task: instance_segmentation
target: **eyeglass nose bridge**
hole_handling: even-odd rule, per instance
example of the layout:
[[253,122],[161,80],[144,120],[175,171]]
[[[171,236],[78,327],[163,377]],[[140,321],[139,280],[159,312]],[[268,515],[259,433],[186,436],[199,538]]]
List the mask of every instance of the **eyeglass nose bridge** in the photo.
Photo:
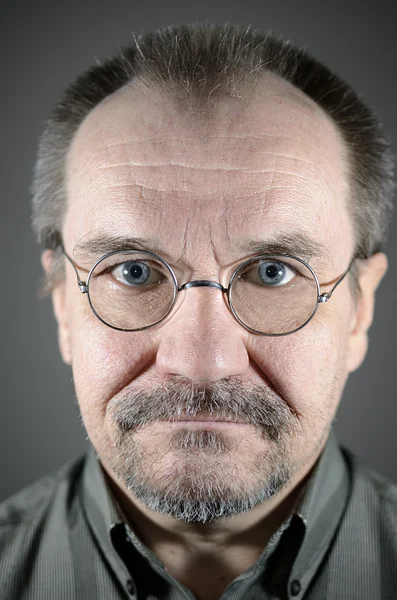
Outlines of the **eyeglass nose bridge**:
[[197,287],[209,287],[217,289],[223,292],[224,293],[228,293],[228,289],[223,287],[220,283],[208,280],[197,280],[193,281],[190,281],[182,285],[178,288],[178,292],[184,290]]

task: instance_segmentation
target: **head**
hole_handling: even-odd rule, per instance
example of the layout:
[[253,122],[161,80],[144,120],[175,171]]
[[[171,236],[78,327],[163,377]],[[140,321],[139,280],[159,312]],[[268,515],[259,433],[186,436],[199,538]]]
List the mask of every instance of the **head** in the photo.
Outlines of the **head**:
[[[387,147],[375,117],[347,85],[298,48],[267,35],[237,27],[194,26],[146,35],[114,59],[86,73],[64,94],[42,137],[34,186],[34,226],[45,247],[42,260],[59,328],[59,342],[64,361],[71,366],[84,427],[105,467],[132,497],[152,509],[183,520],[205,522],[245,511],[276,495],[302,474],[324,445],[348,375],[362,364],[367,348],[367,332],[372,322],[375,291],[387,267],[382,249],[392,190],[391,165]],[[221,289],[193,287],[179,292],[173,310],[161,323],[142,331],[126,332],[110,328],[97,318],[77,286],[75,270],[60,249],[60,242],[84,279],[97,258],[115,248],[133,249],[132,241],[167,260],[181,285],[190,280],[212,280],[227,286],[235,267],[269,247],[272,254],[294,254],[310,263],[325,291],[346,271],[354,257],[353,267],[330,299],[300,331],[281,337],[261,336],[246,329],[233,317]],[[182,423],[181,418],[209,417],[235,422],[224,425]]]

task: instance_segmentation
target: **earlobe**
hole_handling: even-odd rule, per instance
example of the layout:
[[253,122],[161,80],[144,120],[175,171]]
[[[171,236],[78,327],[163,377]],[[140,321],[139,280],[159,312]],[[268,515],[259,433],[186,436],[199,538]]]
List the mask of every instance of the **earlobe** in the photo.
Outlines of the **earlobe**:
[[363,361],[366,355],[368,346],[368,331],[373,321],[375,302],[375,293],[377,288],[387,269],[387,257],[382,253],[378,253],[361,262],[359,274],[359,289],[350,329],[349,351],[347,367],[349,373],[359,368]]
[[[66,300],[66,295],[65,280],[58,282],[52,292],[53,311],[58,325],[58,341],[60,350],[63,360],[66,364],[71,365],[72,361],[71,345],[68,325],[67,320],[67,316],[65,308]],[[50,273],[53,265],[54,253],[52,250],[46,250],[42,253],[41,260],[43,268],[48,275]]]

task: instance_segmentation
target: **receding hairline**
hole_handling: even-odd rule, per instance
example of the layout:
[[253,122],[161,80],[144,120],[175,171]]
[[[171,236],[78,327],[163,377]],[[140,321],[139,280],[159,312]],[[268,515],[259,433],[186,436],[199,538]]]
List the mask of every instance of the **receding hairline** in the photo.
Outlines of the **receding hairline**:
[[[392,206],[394,162],[389,141],[384,134],[382,125],[370,106],[366,105],[354,89],[324,64],[309,54],[306,48],[271,32],[258,30],[251,26],[230,24],[191,23],[186,25],[166,27],[160,30],[145,32],[123,47],[112,57],[91,67],[77,77],[61,94],[41,136],[32,189],[33,195],[33,225],[38,241],[48,248],[57,248],[61,242],[61,230],[66,204],[64,181],[65,158],[76,131],[87,116],[101,101],[125,86],[139,74],[167,85],[177,83],[192,103],[207,97],[210,89],[206,82],[225,84],[228,91],[233,90],[234,79],[264,73],[279,76],[313,100],[315,106],[323,108],[333,124],[341,133],[347,153],[351,188],[352,213],[358,238],[358,254],[366,258],[381,249],[386,237]],[[211,98],[215,98],[219,90],[214,85],[211,89]]]
[[[138,114],[143,114],[147,109],[158,115],[161,128],[165,122],[161,118],[166,114],[172,124],[177,123],[188,128],[194,123],[194,137],[206,139],[210,137],[223,110],[233,110],[232,121],[241,122],[244,127],[247,118],[255,118],[255,103],[261,103],[279,97],[281,102],[287,101],[292,109],[304,116],[309,117],[325,128],[326,135],[333,135],[341,151],[341,163],[347,168],[343,173],[347,182],[349,175],[349,155],[346,142],[336,122],[318,103],[290,82],[267,70],[260,79],[255,81],[255,86],[247,88],[245,96],[212,98],[205,109],[196,112],[189,106],[181,107],[180,98],[171,83],[167,91],[155,81],[149,81],[138,76],[105,98],[90,110],[76,129],[66,154],[66,166],[74,148],[87,133],[91,134],[98,124],[100,131],[106,122],[111,122],[115,108],[125,117],[126,112],[132,119],[134,108]],[[150,140],[150,135],[145,141]]]
[[[312,110],[323,117],[337,129],[337,125],[332,117],[313,99],[304,91],[276,73],[264,68],[254,80],[240,83],[235,93],[223,93],[222,83],[208,91],[208,96],[195,98],[194,93],[189,93],[179,82],[161,82],[152,77],[143,76],[139,74],[110,94],[105,97],[88,112],[80,124],[75,133],[80,129],[90,116],[108,109],[110,105],[114,105],[115,100],[125,98],[143,100],[160,112],[168,106],[174,108],[178,111],[178,116],[188,115],[189,118],[193,117],[208,120],[216,113],[216,108],[233,105],[239,109],[243,107],[244,111],[249,111],[252,101],[260,97],[264,100],[271,97],[278,96],[285,98],[289,97],[304,110]],[[197,99],[197,103],[189,104],[187,98]]]

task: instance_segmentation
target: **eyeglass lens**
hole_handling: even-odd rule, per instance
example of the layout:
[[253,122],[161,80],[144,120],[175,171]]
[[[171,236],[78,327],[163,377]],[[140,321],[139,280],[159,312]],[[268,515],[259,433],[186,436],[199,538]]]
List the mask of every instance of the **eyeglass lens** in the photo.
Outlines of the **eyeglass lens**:
[[299,261],[292,258],[272,256],[255,260],[239,269],[233,280],[230,292],[230,302],[237,317],[250,329],[257,332],[272,335],[289,333],[301,327],[312,315],[317,306],[318,289],[315,277],[307,266]]

